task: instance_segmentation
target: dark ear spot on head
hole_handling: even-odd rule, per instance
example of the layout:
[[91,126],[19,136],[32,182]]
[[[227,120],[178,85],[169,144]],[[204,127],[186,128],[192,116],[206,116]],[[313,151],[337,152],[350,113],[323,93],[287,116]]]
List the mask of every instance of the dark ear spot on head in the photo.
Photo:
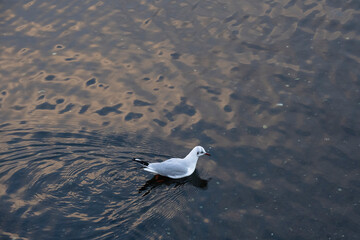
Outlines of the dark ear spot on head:
[[197,155],[199,155],[199,152],[197,152]]

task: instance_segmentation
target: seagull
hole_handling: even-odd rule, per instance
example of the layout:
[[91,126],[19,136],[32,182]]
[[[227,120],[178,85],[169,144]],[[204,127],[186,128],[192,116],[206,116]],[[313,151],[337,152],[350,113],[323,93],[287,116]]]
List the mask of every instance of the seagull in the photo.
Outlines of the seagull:
[[205,151],[203,147],[199,146],[195,146],[185,158],[171,158],[163,162],[157,163],[150,163],[137,158],[133,158],[133,160],[145,166],[144,169],[146,171],[164,176],[174,179],[178,179],[186,177],[191,175],[195,170],[198,159],[201,155],[206,155],[210,156],[210,154]]

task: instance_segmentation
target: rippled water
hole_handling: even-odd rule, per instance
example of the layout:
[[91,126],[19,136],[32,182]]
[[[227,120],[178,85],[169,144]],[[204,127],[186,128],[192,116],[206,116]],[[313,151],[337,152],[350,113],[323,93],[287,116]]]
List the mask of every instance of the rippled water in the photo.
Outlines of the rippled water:
[[[324,0],[316,1],[189,1],[33,1],[1,1],[0,9],[0,239],[360,239],[360,161],[360,68],[359,20],[360,6],[357,0],[341,1]],[[201,158],[196,171],[191,177],[179,180],[156,179],[131,160],[134,156],[157,162],[175,156],[184,156],[196,145],[201,145],[212,154],[212,158]]]
[[[24,128],[20,125],[13,129],[9,125],[2,128],[3,144],[7,144],[9,148],[1,152],[2,207],[3,217],[2,226],[3,234],[13,237],[24,236],[34,239],[65,238],[83,239],[100,238],[147,237],[146,232],[155,227],[162,228],[165,224],[164,219],[171,218],[179,209],[184,207],[185,198],[190,191],[192,199],[196,195],[193,188],[206,189],[207,185],[207,179],[200,179],[198,172],[188,178],[179,180],[163,179],[154,180],[145,174],[141,174],[141,169],[128,158],[135,155],[146,158],[163,159],[168,157],[144,150],[140,151],[136,146],[138,142],[128,136],[121,135],[102,137],[96,132],[89,132],[82,130],[75,132],[59,132],[55,129],[39,130],[40,126]],[[9,234],[14,230],[17,234]]]

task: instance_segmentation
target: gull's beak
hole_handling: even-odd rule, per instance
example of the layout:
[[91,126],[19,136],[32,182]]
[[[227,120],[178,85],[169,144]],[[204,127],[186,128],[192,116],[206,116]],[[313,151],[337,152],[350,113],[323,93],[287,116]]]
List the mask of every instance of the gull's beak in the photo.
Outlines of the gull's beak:
[[206,154],[205,155],[210,156],[212,155],[208,153],[204,153]]

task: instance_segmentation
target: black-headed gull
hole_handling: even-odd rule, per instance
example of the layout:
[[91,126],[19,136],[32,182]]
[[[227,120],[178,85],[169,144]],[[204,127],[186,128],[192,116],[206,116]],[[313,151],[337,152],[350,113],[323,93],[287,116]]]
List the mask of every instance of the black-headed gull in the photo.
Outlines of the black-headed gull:
[[185,158],[172,158],[160,163],[151,163],[135,158],[132,159],[144,165],[144,170],[153,173],[168,177],[170,178],[177,179],[183,178],[191,175],[195,170],[197,162],[199,157],[203,155],[211,155],[205,151],[203,147],[199,146],[195,146],[192,150]]

